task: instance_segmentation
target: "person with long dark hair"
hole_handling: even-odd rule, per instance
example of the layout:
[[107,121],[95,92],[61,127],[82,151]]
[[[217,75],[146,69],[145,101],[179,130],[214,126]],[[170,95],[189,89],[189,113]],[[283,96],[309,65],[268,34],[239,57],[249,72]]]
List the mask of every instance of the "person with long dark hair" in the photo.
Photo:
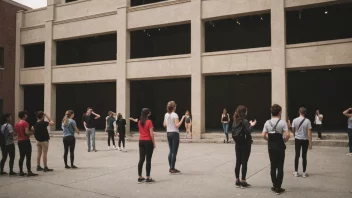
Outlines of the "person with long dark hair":
[[167,131],[167,137],[169,145],[170,153],[169,151],[168,159],[170,168],[169,171],[172,174],[177,174],[181,172],[179,170],[175,168],[176,160],[176,158],[178,151],[180,139],[179,132],[179,128],[183,122],[185,117],[184,115],[180,121],[179,122],[179,118],[177,114],[175,113],[176,109],[176,104],[174,101],[170,101],[167,105],[167,112],[164,117],[164,122],[163,124]]
[[[42,111],[38,111],[40,112],[36,112],[37,119],[38,119],[36,123],[33,127],[34,133],[34,135],[37,141],[37,171],[41,171],[48,172],[53,171],[53,169],[49,169],[47,165],[47,156],[49,145],[49,141],[50,139],[48,129],[47,127],[50,126],[54,125],[54,123],[47,114],[46,114]],[[43,156],[43,162],[44,168],[40,167],[41,156]],[[47,118],[48,121],[45,121],[44,118]]]
[[[250,121],[246,120],[247,112],[247,108],[241,104],[237,108],[234,114],[234,121],[232,127],[232,132],[233,140],[235,141],[236,161],[235,173],[236,177],[236,187],[247,188],[252,186],[246,182],[247,166],[249,158],[251,152],[252,138],[251,133],[257,121],[256,120]],[[239,177],[241,167],[242,167],[242,176],[241,181]]]
[[15,146],[13,138],[16,134],[11,124],[12,120],[11,114],[7,113],[6,113],[2,116],[1,121],[1,129],[0,133],[2,133],[3,139],[4,137],[3,142],[1,142],[2,157],[0,175],[7,175],[7,174],[4,170],[4,166],[8,156],[9,156],[10,160],[9,161],[9,167],[10,173],[8,173],[12,176],[18,174],[13,171],[13,170],[15,155]]
[[322,124],[323,119],[323,115],[321,114],[319,109],[317,109],[315,115],[314,123],[315,123],[317,130],[318,135],[318,139],[321,140],[322,138],[322,128],[323,124],[322,126],[323,122]]
[[[125,146],[125,141],[126,131],[125,127],[126,125],[126,121],[123,117],[121,113],[118,113],[116,124],[117,125],[118,137],[119,135],[118,147],[120,151],[124,151],[124,152],[126,151]],[[123,147],[122,149],[121,144],[122,142]]]
[[[70,168],[74,169],[78,168],[74,165],[74,153],[76,140],[74,135],[75,131],[79,136],[79,131],[76,123],[74,119],[73,121],[74,116],[74,112],[71,110],[67,110],[64,117],[62,121],[62,126],[64,137],[63,136],[64,152],[64,159],[65,167],[66,169],[70,169]],[[70,154],[71,166],[68,166],[67,162],[68,150],[70,150]]]
[[230,117],[228,113],[227,114],[227,109],[225,108],[224,107],[223,112],[221,116],[221,119],[222,125],[226,140],[224,140],[224,143],[231,143],[229,142],[228,129],[230,121]]
[[[154,138],[154,128],[152,122],[149,118],[149,117],[151,113],[149,109],[147,108],[143,108],[141,113],[140,120],[131,118],[129,119],[131,120],[138,123],[139,133],[140,133],[139,144],[139,152],[138,175],[138,183],[146,182],[147,183],[153,183],[156,181],[150,177],[151,167],[151,161],[153,153],[153,149],[154,150],[156,146]],[[142,175],[142,170],[145,159],[146,161],[146,180]]]
[[106,117],[106,125],[105,132],[109,133],[108,134],[108,149],[110,150],[111,146],[110,148],[110,140],[112,140],[114,150],[115,148],[116,150],[115,142],[115,138],[114,138],[116,134],[115,129],[114,122],[115,124],[116,120],[114,116],[115,116],[115,113],[111,111],[108,112],[108,117]]

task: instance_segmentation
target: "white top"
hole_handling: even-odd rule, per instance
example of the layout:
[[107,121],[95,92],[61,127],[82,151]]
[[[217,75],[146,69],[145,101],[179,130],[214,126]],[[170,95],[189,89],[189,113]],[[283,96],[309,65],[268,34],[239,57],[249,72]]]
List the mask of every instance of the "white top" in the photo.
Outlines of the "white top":
[[323,118],[323,115],[321,114],[318,115],[320,116],[315,115],[315,124],[317,125],[321,125],[322,124],[322,120],[321,121],[320,118],[322,119]]
[[175,132],[179,133],[179,129],[176,127],[175,120],[180,118],[178,116],[175,112],[170,113],[166,113],[164,118],[164,122],[166,123],[167,132]]

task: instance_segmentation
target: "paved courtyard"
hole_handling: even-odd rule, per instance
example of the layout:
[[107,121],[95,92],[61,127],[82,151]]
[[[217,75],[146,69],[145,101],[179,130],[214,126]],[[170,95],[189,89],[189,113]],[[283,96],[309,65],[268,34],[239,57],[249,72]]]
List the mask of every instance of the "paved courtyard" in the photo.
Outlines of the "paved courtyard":
[[[271,185],[269,171],[270,166],[266,146],[258,145],[253,146],[248,169],[248,182],[252,185],[252,189],[237,189],[234,185],[234,148],[232,144],[181,144],[177,161],[177,168],[183,172],[179,175],[169,175],[167,158],[168,148],[167,143],[157,143],[157,147],[154,153],[152,163],[152,176],[157,182],[153,184],[137,184],[138,147],[136,142],[127,142],[127,153],[107,149],[106,141],[97,141],[98,153],[88,153],[86,149],[86,142],[82,140],[76,141],[75,164],[80,168],[76,170],[65,170],[62,159],[63,151],[62,139],[55,138],[50,142],[49,155],[49,167],[54,169],[54,172],[46,173],[40,172],[38,177],[25,178],[4,176],[0,176],[0,197],[19,197],[34,198],[65,197],[84,198],[95,197],[99,198],[110,197],[166,197],[261,197],[271,197],[276,196],[270,190]],[[286,153],[284,187],[288,191],[281,197],[352,197],[352,157],[346,155],[347,148],[335,147],[314,147],[312,151],[308,153],[308,168],[309,178],[296,178],[292,176],[294,152],[293,147],[289,146]],[[32,167],[34,171],[36,166],[36,148],[33,143]],[[16,144],[15,172],[18,172],[18,148]],[[8,162],[4,170],[8,172]]]

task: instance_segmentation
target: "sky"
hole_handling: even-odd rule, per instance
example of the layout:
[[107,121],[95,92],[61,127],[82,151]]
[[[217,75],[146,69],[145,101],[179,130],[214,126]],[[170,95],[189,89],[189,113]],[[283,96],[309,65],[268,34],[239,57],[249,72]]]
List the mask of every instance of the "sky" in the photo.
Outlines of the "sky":
[[45,7],[47,4],[47,0],[12,0],[22,4],[32,8],[34,9],[42,7]]

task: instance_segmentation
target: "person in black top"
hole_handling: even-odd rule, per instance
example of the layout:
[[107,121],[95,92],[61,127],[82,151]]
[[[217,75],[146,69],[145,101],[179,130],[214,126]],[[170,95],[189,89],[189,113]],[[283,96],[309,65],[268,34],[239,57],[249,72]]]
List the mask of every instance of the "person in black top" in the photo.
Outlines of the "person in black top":
[[100,119],[100,115],[95,113],[91,107],[88,107],[87,110],[88,111],[84,114],[82,119],[84,127],[85,127],[87,135],[87,139],[88,151],[89,153],[91,150],[91,143],[90,139],[92,139],[92,143],[93,151],[95,152],[97,151],[95,145],[95,137],[96,119]]
[[[47,126],[51,126],[55,124],[54,123],[48,115],[41,111],[40,111],[36,113],[37,121],[35,125],[34,125],[32,129],[34,132],[35,139],[37,140],[37,152],[38,150],[37,157],[37,171],[45,171],[43,172],[53,171],[53,169],[49,169],[47,165],[47,155],[49,144],[49,139],[50,139]],[[41,157],[43,154],[43,158],[44,170],[40,165],[40,163]],[[48,121],[45,121],[44,118],[47,118]]]
[[123,117],[121,113],[118,113],[118,115],[117,119],[116,124],[118,128],[117,129],[119,137],[119,139],[118,146],[120,151],[122,150],[121,147],[121,141],[123,145],[123,151],[127,151],[125,149],[125,137],[126,133],[125,129],[126,121]]
[[114,125],[116,121],[115,116],[116,114],[114,112],[110,111],[109,110],[108,115],[106,118],[106,125],[105,132],[109,133],[108,134],[108,149],[112,148],[110,146],[110,140],[112,140],[113,144],[113,148],[116,149],[114,136],[116,136],[115,127]]
[[227,108],[223,109],[223,114],[222,112],[221,120],[225,136],[226,136],[226,142],[224,139],[224,143],[230,143],[229,140],[228,133],[228,129],[230,121],[230,117],[228,113],[227,114],[227,109],[225,109]]
[[[237,108],[234,114],[234,121],[232,127],[232,135],[235,142],[236,162],[235,172],[236,178],[236,187],[246,188],[252,186],[246,182],[247,166],[249,158],[251,152],[252,138],[251,133],[253,128],[256,124],[256,120],[252,121],[248,121],[246,118],[247,114],[247,108],[241,104]],[[241,167],[242,165],[242,177],[240,182],[239,175]]]

